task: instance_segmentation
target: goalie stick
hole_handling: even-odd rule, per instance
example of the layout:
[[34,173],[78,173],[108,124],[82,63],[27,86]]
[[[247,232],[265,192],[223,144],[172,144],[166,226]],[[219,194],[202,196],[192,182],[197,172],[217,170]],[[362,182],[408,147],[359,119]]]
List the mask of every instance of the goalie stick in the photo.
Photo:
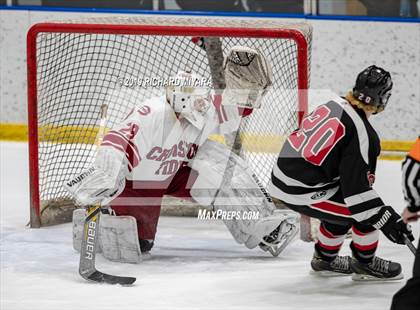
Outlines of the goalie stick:
[[[129,285],[133,284],[137,279],[133,277],[129,277],[110,275],[97,270],[95,267],[96,250],[98,245],[99,223],[101,212],[101,204],[95,204],[97,205],[87,207],[87,216],[84,225],[84,230],[80,254],[79,273],[84,279],[91,281],[103,283],[114,284]],[[98,148],[101,143],[104,135],[107,110],[107,105],[102,105],[101,110],[101,118],[100,125],[96,139],[95,144]]]
[[[215,89],[216,95],[221,96],[221,95],[226,87],[226,82],[223,70],[223,62],[224,58],[221,39],[217,37],[194,37],[190,40],[196,45],[206,52],[213,84],[213,88]],[[235,168],[234,164],[229,164],[232,162],[231,158],[235,154],[242,157],[241,154],[242,145],[241,136],[241,130],[243,123],[243,121],[241,117],[236,131],[229,134],[225,134],[225,139],[226,145],[230,146],[231,150],[231,154],[228,160],[228,165],[224,172],[222,183],[214,196],[217,197],[221,187],[227,186],[230,183],[233,176],[233,172]],[[264,239],[262,242],[270,253],[276,258],[291,241],[297,233],[297,229],[292,227],[290,232],[293,236],[286,242],[284,242],[275,247],[264,242]],[[262,193],[268,203],[273,204],[276,208],[276,205],[258,177],[255,173],[252,173],[252,177],[258,186],[258,190]],[[214,208],[215,198],[214,198],[211,204]]]

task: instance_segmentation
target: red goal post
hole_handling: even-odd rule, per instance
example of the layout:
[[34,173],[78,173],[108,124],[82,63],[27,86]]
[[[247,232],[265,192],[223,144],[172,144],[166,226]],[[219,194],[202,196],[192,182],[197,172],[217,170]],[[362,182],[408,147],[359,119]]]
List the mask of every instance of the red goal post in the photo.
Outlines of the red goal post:
[[105,99],[111,104],[108,128],[121,120],[132,105],[162,90],[140,91],[134,94],[128,89],[121,100],[121,94],[115,95],[116,79],[126,74],[171,76],[186,65],[199,74],[208,78],[210,74],[205,52],[190,42],[192,37],[215,37],[221,40],[224,52],[232,45],[246,45],[259,48],[267,57],[273,67],[275,90],[264,99],[263,108],[248,119],[241,129],[245,157],[255,168],[264,167],[259,177],[267,183],[281,142],[276,142],[297,127],[307,110],[307,91],[309,84],[310,51],[312,32],[311,26],[305,23],[287,23],[274,19],[243,19],[237,18],[140,16],[136,17],[113,17],[95,18],[78,21],[36,24],[27,33],[28,97],[30,189],[31,228],[68,221],[70,212],[74,207],[71,200],[62,188],[63,182],[91,163],[94,146],[94,140],[100,115],[99,107]]

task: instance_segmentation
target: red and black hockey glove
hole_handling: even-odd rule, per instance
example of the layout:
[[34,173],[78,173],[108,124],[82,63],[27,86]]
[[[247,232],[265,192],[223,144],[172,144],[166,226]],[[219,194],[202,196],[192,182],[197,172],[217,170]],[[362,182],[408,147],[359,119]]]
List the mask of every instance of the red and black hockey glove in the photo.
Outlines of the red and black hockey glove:
[[412,242],[414,239],[410,226],[404,223],[400,215],[398,215],[392,207],[388,206],[384,206],[377,214],[372,217],[369,221],[376,229],[380,229],[388,239],[395,243],[400,244],[404,244],[405,235]]

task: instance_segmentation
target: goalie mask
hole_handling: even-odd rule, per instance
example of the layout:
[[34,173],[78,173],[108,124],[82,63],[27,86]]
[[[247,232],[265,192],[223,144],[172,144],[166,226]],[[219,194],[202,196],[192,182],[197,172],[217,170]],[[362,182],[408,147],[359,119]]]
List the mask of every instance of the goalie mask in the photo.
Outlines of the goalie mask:
[[226,88],[223,94],[223,105],[236,105],[243,108],[260,108],[262,99],[272,84],[272,74],[271,67],[262,53],[256,49],[242,46],[235,46],[230,49],[224,63],[224,71],[226,84]]
[[180,116],[186,119],[194,126],[199,129],[200,129],[204,126],[205,116],[211,104],[210,88],[203,87],[203,80],[196,75],[188,72],[181,71],[172,79],[166,89],[166,98],[168,102],[174,110],[175,112],[180,114]]

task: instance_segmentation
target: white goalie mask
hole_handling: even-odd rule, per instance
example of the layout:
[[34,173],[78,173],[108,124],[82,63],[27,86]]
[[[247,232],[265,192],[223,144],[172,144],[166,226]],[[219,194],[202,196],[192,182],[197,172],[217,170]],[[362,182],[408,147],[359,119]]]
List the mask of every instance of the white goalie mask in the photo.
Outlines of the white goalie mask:
[[224,90],[222,103],[225,105],[234,105],[245,108],[259,108],[263,98],[272,84],[272,72],[270,64],[262,52],[258,50],[244,46],[233,46],[229,51],[224,61],[224,72],[226,83],[226,89]]
[[205,119],[205,115],[210,107],[212,101],[211,99],[210,88],[204,86],[203,84],[204,80],[192,73],[181,71],[174,77],[170,79],[170,83],[166,88],[166,98],[168,102],[174,110],[175,112],[180,114],[180,116],[186,119],[194,126],[200,130],[204,125]]

